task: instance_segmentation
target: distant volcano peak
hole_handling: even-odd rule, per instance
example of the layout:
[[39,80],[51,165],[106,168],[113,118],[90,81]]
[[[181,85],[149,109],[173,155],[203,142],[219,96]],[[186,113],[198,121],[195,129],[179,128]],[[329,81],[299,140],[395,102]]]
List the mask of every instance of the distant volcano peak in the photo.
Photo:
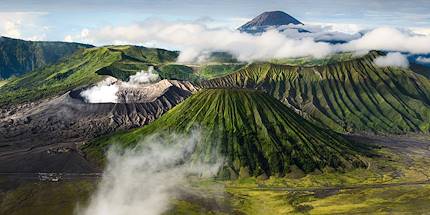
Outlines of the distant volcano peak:
[[286,13],[282,11],[269,11],[261,14],[245,24],[240,27],[239,30],[243,32],[253,33],[260,32],[266,30],[266,28],[271,27],[277,27],[279,26],[292,24],[297,25],[303,25],[303,23]]

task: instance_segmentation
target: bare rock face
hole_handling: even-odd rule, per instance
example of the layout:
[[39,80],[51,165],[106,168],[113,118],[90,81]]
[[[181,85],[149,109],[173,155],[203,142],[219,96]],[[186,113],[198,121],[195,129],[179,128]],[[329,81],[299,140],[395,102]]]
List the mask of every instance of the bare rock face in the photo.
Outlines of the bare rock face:
[[119,103],[139,103],[152,102],[159,98],[167,92],[167,94],[171,87],[176,88],[180,90],[192,92],[196,91],[196,89],[192,84],[188,82],[184,82],[173,80],[162,80],[156,83],[148,85],[140,86],[127,87],[121,86],[119,90],[116,95],[118,96]]
[[142,126],[151,122],[192,94],[196,89],[191,83],[185,82],[162,80],[155,84],[131,88],[121,88],[118,93],[119,103],[87,103],[80,97],[80,91],[72,91],[61,96],[32,103],[19,105],[0,110],[0,173],[11,172],[61,172],[91,172],[98,171],[96,167],[87,162],[79,152],[78,146],[93,138],[120,130],[125,130]]

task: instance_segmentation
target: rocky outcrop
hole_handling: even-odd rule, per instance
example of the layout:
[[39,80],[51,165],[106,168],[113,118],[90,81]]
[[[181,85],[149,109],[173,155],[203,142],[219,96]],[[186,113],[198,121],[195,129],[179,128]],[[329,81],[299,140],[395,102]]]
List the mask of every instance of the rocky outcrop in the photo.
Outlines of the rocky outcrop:
[[182,82],[174,80],[162,80],[156,83],[148,85],[127,87],[127,85],[120,85],[119,90],[116,95],[118,96],[118,103],[139,103],[152,102],[165,95],[166,93],[169,94],[172,92],[171,88],[177,88],[176,93],[181,92],[192,92],[197,90],[190,82]]

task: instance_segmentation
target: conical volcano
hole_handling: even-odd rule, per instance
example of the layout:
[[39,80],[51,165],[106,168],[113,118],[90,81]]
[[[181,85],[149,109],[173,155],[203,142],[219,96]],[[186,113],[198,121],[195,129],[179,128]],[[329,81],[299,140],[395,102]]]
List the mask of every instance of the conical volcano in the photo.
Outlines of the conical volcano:
[[237,29],[243,32],[252,33],[264,32],[267,28],[280,26],[292,24],[295,25],[300,25],[304,24],[302,23],[293,17],[286,13],[281,11],[272,11],[268,12],[265,12],[261,14]]
[[119,134],[95,143],[92,146],[103,145],[107,142],[118,143],[129,145],[138,142],[142,137],[156,133],[190,132],[197,125],[203,128],[204,138],[194,153],[200,158],[210,157],[209,153],[215,150],[225,158],[228,171],[230,175],[237,175],[241,172],[256,176],[263,175],[286,175],[293,169],[300,169],[305,172],[311,172],[315,170],[322,170],[326,168],[343,169],[365,166],[361,158],[361,153],[358,147],[346,140],[337,133],[315,126],[291,110],[282,103],[264,92],[252,90],[214,89],[201,90],[172,109],[151,124],[132,132]]

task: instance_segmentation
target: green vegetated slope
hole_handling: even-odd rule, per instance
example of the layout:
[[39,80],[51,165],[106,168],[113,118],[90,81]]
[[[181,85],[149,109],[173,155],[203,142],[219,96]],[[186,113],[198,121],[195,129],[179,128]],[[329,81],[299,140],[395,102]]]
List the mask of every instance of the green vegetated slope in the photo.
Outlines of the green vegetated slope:
[[293,58],[277,59],[273,59],[268,62],[272,63],[277,64],[282,64],[294,66],[319,66],[331,64],[338,63],[359,58],[360,57],[351,52],[345,52],[341,53],[335,53],[326,57],[318,59],[313,57],[305,57]]
[[0,88],[0,105],[4,104],[17,103],[31,101],[66,92],[69,90],[79,87],[93,84],[103,79],[103,75],[109,75],[124,80],[128,80],[129,76],[141,70],[146,70],[149,66],[167,62],[175,61],[178,53],[159,49],[153,49],[135,46],[105,46],[107,47],[92,48],[78,51],[78,52],[56,64],[39,69],[26,74],[21,77],[11,80],[6,84]]
[[199,68],[198,73],[198,75],[204,79],[209,79],[219,77],[233,73],[245,66],[247,64],[241,63],[233,63],[231,64],[211,64],[203,65]]
[[306,118],[311,119],[315,122],[341,132],[363,131],[397,133],[412,132],[428,132],[430,127],[430,80],[423,76],[408,69],[390,68],[379,68],[372,61],[382,53],[372,52],[365,56],[359,58],[332,64],[310,67],[285,65],[269,63],[254,63],[230,75],[202,82],[201,86],[207,88],[249,88],[262,90],[283,102]]
[[12,76],[18,76],[44,66],[58,62],[61,59],[71,55],[79,49],[93,47],[90,45],[76,43],[58,42],[46,42],[26,41],[4,37],[0,37],[0,79],[6,79]]
[[177,64],[168,64],[160,67],[159,66],[158,72],[161,78],[167,79],[180,80],[195,81],[199,80],[199,79],[198,75],[194,73],[193,68],[189,67],[185,65]]
[[84,150],[90,157],[101,158],[105,149],[111,144],[121,144],[125,146],[133,146],[143,138],[151,134],[162,133],[178,133],[189,132],[197,126],[202,127],[204,139],[201,144],[197,146],[193,156],[197,159],[209,160],[214,159],[213,154],[220,154],[224,156],[228,163],[221,173],[223,177],[234,178],[238,176],[245,177],[250,175],[255,176],[285,175],[292,171],[309,172],[316,170],[337,169],[346,169],[365,166],[361,156],[364,152],[362,148],[347,141],[338,134],[328,130],[315,126],[291,110],[279,101],[263,92],[250,90],[209,89],[198,92],[175,107],[154,122],[142,128],[129,132],[121,133],[99,139],[89,144]]
[[426,77],[430,79],[430,67],[428,66],[423,65],[415,63],[411,63],[410,65],[410,69],[415,72]]

